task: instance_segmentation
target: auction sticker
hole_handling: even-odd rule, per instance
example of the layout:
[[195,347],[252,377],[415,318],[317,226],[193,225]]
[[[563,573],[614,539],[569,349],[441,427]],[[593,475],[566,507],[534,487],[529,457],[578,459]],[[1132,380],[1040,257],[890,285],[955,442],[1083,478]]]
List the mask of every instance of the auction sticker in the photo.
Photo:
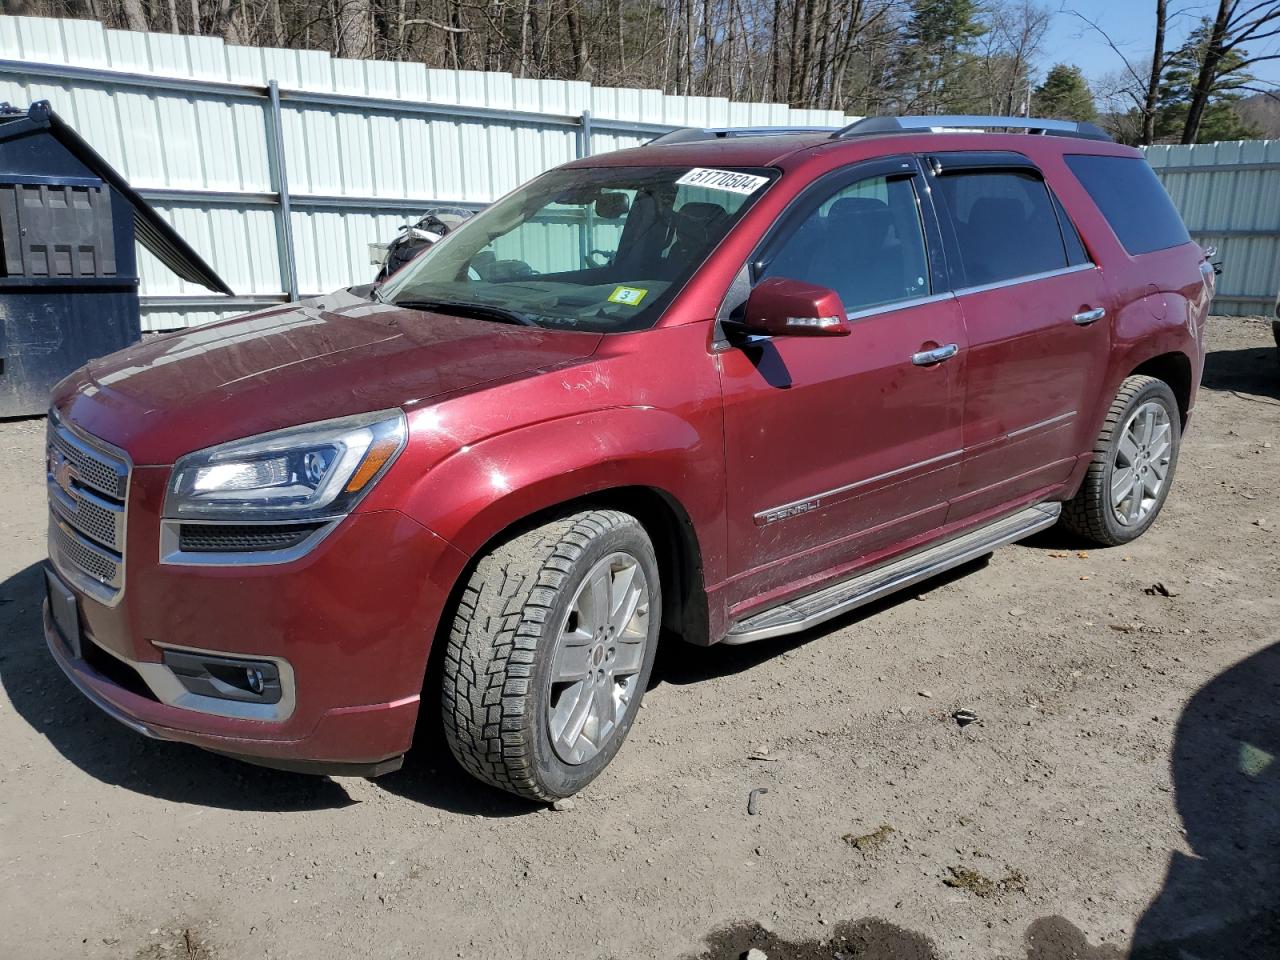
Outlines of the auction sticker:
[[647,294],[647,289],[624,286],[617,286],[607,299],[609,302],[631,306],[638,306]]
[[707,168],[694,168],[677,180],[677,184],[725,191],[743,195],[750,195],[770,181],[768,177],[727,170]]

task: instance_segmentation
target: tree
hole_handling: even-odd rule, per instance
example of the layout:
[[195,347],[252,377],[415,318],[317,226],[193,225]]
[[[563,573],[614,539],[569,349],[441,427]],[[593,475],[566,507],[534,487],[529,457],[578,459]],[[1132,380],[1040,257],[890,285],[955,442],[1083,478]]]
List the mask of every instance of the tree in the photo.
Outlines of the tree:
[[1156,0],[1156,19],[1153,50],[1151,65],[1143,108],[1143,144],[1150,144],[1154,142],[1154,131],[1160,84],[1163,71],[1166,65],[1165,54],[1165,36],[1167,24],[1167,0]]
[[1098,116],[1092,92],[1079,66],[1060,63],[1051,68],[1042,84],[1037,87],[1033,95],[1033,110],[1037,115],[1068,119],[1092,121]]
[[1259,131],[1234,111],[1233,104],[1243,98],[1241,90],[1249,87],[1255,80],[1247,71],[1248,53],[1242,49],[1232,49],[1219,56],[1215,69],[1216,77],[1204,101],[1190,141],[1186,139],[1205,60],[1209,57],[1216,23],[1205,19],[1190,35],[1187,40],[1172,56],[1160,90],[1156,134],[1161,139],[1181,138],[1183,142],[1204,142],[1245,139],[1257,136]]
[[960,68],[965,65],[972,43],[988,31],[979,18],[981,10],[975,0],[912,0],[910,17],[903,34],[902,60],[911,86],[911,108],[920,112],[943,112],[953,108],[962,88]]
[[1271,60],[1280,60],[1280,52],[1249,57],[1243,50],[1242,44],[1280,37],[1280,4],[1274,0],[1219,0],[1218,9],[1201,40],[1202,50],[1199,59],[1199,66],[1191,92],[1181,139],[1183,143],[1196,143],[1204,114],[1225,75],[1242,71],[1254,63]]

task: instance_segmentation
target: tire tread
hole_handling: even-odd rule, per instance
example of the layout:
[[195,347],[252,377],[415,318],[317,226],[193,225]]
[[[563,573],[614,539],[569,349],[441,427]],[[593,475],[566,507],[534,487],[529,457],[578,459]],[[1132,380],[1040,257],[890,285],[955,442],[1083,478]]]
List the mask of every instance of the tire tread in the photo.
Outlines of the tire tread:
[[550,801],[558,798],[541,787],[534,773],[533,745],[529,743],[525,723],[534,665],[550,612],[573,567],[594,539],[613,529],[639,523],[630,514],[598,508],[555,520],[501,544],[480,559],[460,596],[447,641],[442,686],[442,708],[446,738],[455,757],[469,773],[497,787],[533,800]]
[[1071,500],[1063,504],[1061,523],[1071,532],[1104,546],[1114,546],[1128,541],[1115,537],[1103,520],[1103,511],[1111,509],[1109,492],[1106,488],[1107,471],[1112,453],[1112,443],[1116,432],[1122,428],[1125,413],[1134,399],[1151,385],[1158,384],[1167,386],[1161,379],[1145,375],[1132,375],[1125,379],[1111,405],[1094,445],[1089,468],[1078,492]]

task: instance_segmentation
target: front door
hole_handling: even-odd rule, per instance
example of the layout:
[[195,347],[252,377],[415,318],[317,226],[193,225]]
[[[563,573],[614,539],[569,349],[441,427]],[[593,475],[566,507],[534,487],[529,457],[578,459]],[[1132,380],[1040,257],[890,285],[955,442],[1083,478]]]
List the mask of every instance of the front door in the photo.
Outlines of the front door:
[[942,287],[927,254],[940,242],[932,213],[921,201],[920,176],[914,161],[894,160],[861,165],[823,179],[799,198],[766,241],[752,268],[755,282],[777,275],[836,289],[852,321],[852,335],[841,338],[772,337],[730,341],[721,357],[727,460],[731,584],[726,596],[730,604],[792,589],[877,550],[941,525],[959,472],[966,337],[958,304]]
[[949,519],[953,521],[1008,505],[1067,480],[1079,454],[1092,441],[1081,434],[1105,372],[1110,348],[1109,300],[1099,269],[1091,262],[1075,228],[1033,164],[1018,154],[944,154],[931,160],[933,199],[952,246],[948,260],[969,339],[964,434],[965,457]]

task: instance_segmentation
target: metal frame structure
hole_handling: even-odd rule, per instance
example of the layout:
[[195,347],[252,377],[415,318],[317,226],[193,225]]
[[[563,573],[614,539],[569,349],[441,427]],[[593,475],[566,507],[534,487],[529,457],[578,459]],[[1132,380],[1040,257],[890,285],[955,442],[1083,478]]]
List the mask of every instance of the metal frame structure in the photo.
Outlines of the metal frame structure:
[[272,208],[275,212],[277,244],[279,248],[282,294],[223,297],[205,295],[141,296],[142,306],[193,309],[255,308],[322,292],[299,290],[292,210],[360,208],[370,212],[409,213],[440,205],[480,210],[487,204],[448,198],[408,198],[294,193],[289,189],[282,111],[284,106],[306,106],[402,116],[429,116],[461,121],[492,121],[532,127],[577,130],[575,155],[580,158],[591,155],[591,137],[596,132],[639,136],[667,134],[674,125],[598,118],[586,110],[576,114],[504,109],[474,105],[432,103],[410,100],[283,88],[274,78],[263,85],[231,83],[226,81],[156,76],[132,72],[0,59],[0,77],[61,83],[67,82],[170,94],[185,94],[261,104],[265,112],[266,149],[272,185],[271,192],[246,192],[172,188],[142,188],[137,191],[147,201]]

